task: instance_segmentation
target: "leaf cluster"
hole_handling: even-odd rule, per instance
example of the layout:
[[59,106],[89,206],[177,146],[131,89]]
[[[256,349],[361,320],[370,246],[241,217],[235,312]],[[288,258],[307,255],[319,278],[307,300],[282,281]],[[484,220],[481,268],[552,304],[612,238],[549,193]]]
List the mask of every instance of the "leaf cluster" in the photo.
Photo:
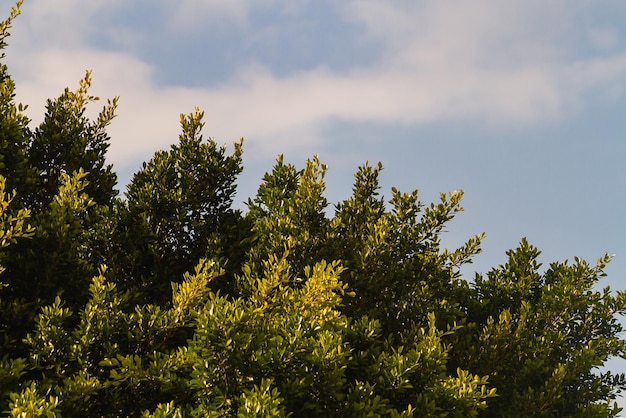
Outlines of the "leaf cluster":
[[[88,72],[76,91],[65,90],[57,99],[47,101],[45,120],[33,130],[14,98],[14,84],[5,65],[0,65],[0,261],[3,282],[0,292],[0,411],[9,416],[276,417],[360,416],[367,417],[614,417],[620,412],[613,400],[626,386],[625,375],[598,371],[612,357],[624,357],[626,349],[618,316],[626,312],[626,293],[598,286],[610,257],[602,257],[593,265],[581,259],[552,263],[544,270],[537,260],[540,252],[523,238],[517,248],[507,251],[507,262],[469,280],[460,270],[479,254],[484,233],[472,236],[459,249],[446,249],[441,242],[450,221],[462,211],[462,191],[443,192],[435,203],[421,202],[418,191],[403,192],[393,188],[387,201],[378,187],[382,164],[364,164],[356,172],[351,196],[331,206],[324,195],[327,166],[314,156],[300,169],[280,156],[242,212],[233,208],[237,176],[242,172],[242,140],[229,149],[202,135],[204,113],[198,109],[182,117],[179,141],[142,165],[121,197],[115,189],[117,177],[105,159],[110,139],[105,129],[114,118],[118,99],[109,100],[94,121],[87,117],[86,109],[99,99],[90,95],[91,76]],[[19,15],[19,2],[0,26],[0,48],[4,48],[12,19]]]

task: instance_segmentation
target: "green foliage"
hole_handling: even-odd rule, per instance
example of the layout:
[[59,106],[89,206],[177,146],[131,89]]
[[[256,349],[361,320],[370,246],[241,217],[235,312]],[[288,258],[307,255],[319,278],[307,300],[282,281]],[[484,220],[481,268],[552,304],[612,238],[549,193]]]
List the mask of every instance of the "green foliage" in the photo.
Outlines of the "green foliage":
[[[74,307],[82,305],[87,301],[90,278],[98,269],[90,263],[88,243],[89,229],[89,210],[96,204],[84,191],[87,183],[84,179],[86,175],[82,169],[70,176],[62,172],[60,188],[48,205],[48,210],[34,215],[32,220],[36,230],[31,240],[23,240],[16,244],[11,257],[6,259],[6,282],[8,286],[4,293],[15,300],[21,300],[23,305],[30,305],[29,312],[25,312],[26,316],[32,318],[39,306],[52,302],[55,297],[62,294],[67,303]],[[19,322],[30,320],[21,318]]]
[[38,211],[46,207],[61,185],[63,177],[81,169],[85,171],[87,181],[86,192],[98,205],[110,205],[113,197],[118,193],[114,189],[118,178],[112,171],[112,165],[107,165],[105,161],[106,152],[109,146],[109,139],[105,129],[114,117],[118,99],[109,100],[97,117],[96,121],[90,121],[85,115],[87,103],[99,101],[99,98],[89,95],[88,90],[91,85],[91,72],[87,71],[85,77],[80,82],[79,87],[74,93],[67,88],[56,100],[48,100],[44,120],[35,130],[28,145],[27,156],[31,164],[39,174],[38,187],[30,203],[31,207]]
[[[95,257],[100,252],[92,238],[92,231],[102,229],[104,208],[112,206],[116,179],[111,165],[106,165],[105,157],[109,139],[104,129],[113,117],[116,100],[110,101],[93,123],[84,116],[87,104],[97,99],[87,93],[91,81],[89,72],[76,92],[67,91],[57,99],[49,101],[44,122],[32,132],[28,126],[29,120],[22,113],[26,106],[14,104],[15,86],[4,63],[0,63],[0,174],[6,178],[6,187],[14,192],[13,202],[6,215],[15,219],[23,218],[27,212],[34,231],[29,240],[17,240],[8,252],[1,254],[0,262],[5,270],[1,281],[9,285],[0,294],[0,332],[3,336],[0,345],[2,354],[21,357],[26,355],[23,339],[34,324],[34,318],[41,307],[53,302],[56,296],[62,295],[66,304],[75,311],[87,302],[89,280],[96,272],[100,260]],[[0,24],[0,47],[6,47],[7,30],[19,12],[19,2],[12,10],[9,18]]]
[[[34,229],[28,224],[24,224],[30,215],[30,211],[21,208],[14,216],[8,210],[9,206],[15,197],[15,191],[8,194],[5,191],[6,182],[4,177],[0,175],[0,251],[12,244],[16,242],[17,238],[27,238],[32,236]],[[0,273],[4,270],[2,269]]]
[[47,400],[45,396],[38,393],[34,383],[18,394],[14,393],[10,395],[11,401],[9,405],[9,413],[11,417],[47,417],[51,418],[60,417],[57,407],[59,403],[59,398],[50,396]]
[[[8,255],[6,250],[9,245],[15,244],[18,239],[29,238],[33,233],[33,228],[26,223],[29,216],[29,210],[21,209],[13,216],[8,210],[12,200],[15,196],[15,192],[9,194],[5,193],[5,179],[0,174],[0,260],[4,261]],[[9,357],[5,350],[2,350],[2,357],[0,361],[0,397],[6,399],[13,389],[17,387],[26,367],[24,360],[19,358],[14,359]],[[6,284],[0,282],[0,324],[5,325],[12,316],[14,305],[11,301],[7,301],[4,295]],[[4,325],[0,330],[0,347],[4,348],[12,344],[12,335]],[[0,274],[4,271],[4,267],[0,263]]]
[[[536,260],[540,252],[523,239],[517,249],[508,252],[509,262],[490,271],[486,277],[476,276],[468,317],[472,324],[471,332],[461,332],[465,336],[457,343],[459,356],[469,369],[479,373],[487,371],[493,377],[489,380],[499,388],[500,398],[491,401],[490,416],[501,416],[508,411],[509,416],[552,416],[559,413],[569,416],[612,416],[609,404],[596,404],[600,400],[609,401],[615,399],[615,388],[624,389],[624,376],[610,373],[596,374],[592,372],[612,356],[624,356],[626,345],[618,336],[623,329],[615,314],[625,313],[626,295],[622,292],[613,292],[607,287],[601,291],[596,290],[599,279],[604,276],[603,269],[610,260],[608,255],[600,258],[594,267],[576,257],[572,265],[566,262],[552,263],[544,273],[539,272],[540,266]],[[515,405],[516,415],[511,415],[511,405]],[[603,411],[593,415],[590,410]]]
[[[5,176],[7,190],[20,189],[19,203],[30,192],[34,190],[36,179],[36,170],[30,165],[26,156],[28,143],[30,136],[30,131],[28,127],[29,120],[22,112],[27,108],[21,104],[16,105],[14,101],[15,91],[15,84],[9,74],[7,66],[3,61],[7,44],[6,40],[9,35],[8,29],[12,26],[12,21],[20,14],[21,0],[11,10],[8,18],[0,23],[0,81],[0,175]],[[21,209],[24,205],[18,204],[15,210]]]
[[129,240],[133,259],[140,252],[140,260],[130,261],[134,268],[126,273],[136,280],[140,280],[147,300],[163,302],[171,281],[180,280],[184,272],[192,268],[199,258],[222,254],[235,262],[240,255],[238,246],[241,230],[239,212],[232,210],[231,206],[235,191],[235,180],[241,169],[242,141],[235,143],[233,154],[228,156],[225,147],[219,147],[213,139],[204,142],[201,134],[203,113],[197,109],[193,114],[181,116],[182,133],[178,144],[172,145],[170,151],[160,151],[134,175],[126,193],[127,205],[120,213],[124,238]]
[[249,200],[247,217],[251,223],[255,244],[249,255],[249,266],[257,268],[270,256],[280,257],[286,253],[289,264],[294,271],[301,274],[306,266],[324,259],[325,241],[329,226],[329,221],[323,213],[328,204],[323,195],[325,189],[324,178],[326,167],[316,158],[306,161],[306,167],[302,170],[297,170],[292,164],[284,164],[283,156],[279,156],[276,164],[271,173],[266,174],[255,198]]
[[[202,136],[203,112],[182,115],[180,140],[167,151],[158,151],[134,176],[123,199],[115,196],[116,176],[105,160],[109,139],[105,129],[114,116],[117,98],[108,102],[94,122],[85,117],[86,105],[98,99],[89,95],[90,71],[76,90],[49,101],[43,123],[31,131],[21,105],[13,103],[14,85],[5,66],[0,66],[0,264],[4,269],[0,294],[0,411],[10,416],[277,417],[357,416],[362,417],[614,417],[621,411],[612,401],[626,386],[626,376],[597,371],[609,358],[626,356],[619,315],[626,313],[626,293],[599,287],[609,256],[592,265],[580,259],[553,263],[543,271],[537,260],[540,252],[523,238],[518,248],[507,252],[508,262],[468,281],[460,269],[479,253],[483,234],[472,237],[458,249],[448,250],[440,244],[446,226],[461,210],[462,191],[441,194],[437,203],[422,202],[417,191],[406,193],[393,188],[388,203],[378,193],[382,164],[361,166],[356,173],[351,197],[331,207],[324,196],[326,166],[315,156],[300,169],[280,157],[242,213],[231,208],[242,166],[242,141],[235,142],[233,152]],[[18,15],[20,2],[0,26],[0,48],[4,48],[12,19]]]

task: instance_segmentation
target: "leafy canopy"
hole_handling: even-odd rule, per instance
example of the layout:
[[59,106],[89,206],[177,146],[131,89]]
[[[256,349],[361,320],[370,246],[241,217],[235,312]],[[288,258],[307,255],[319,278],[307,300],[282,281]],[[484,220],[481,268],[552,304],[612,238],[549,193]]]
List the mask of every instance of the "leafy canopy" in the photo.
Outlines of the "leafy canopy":
[[[618,317],[626,312],[626,293],[599,286],[610,257],[602,256],[594,265],[577,258],[540,267],[538,250],[525,240],[507,253],[508,262],[469,279],[460,270],[479,254],[484,233],[471,237],[459,249],[445,249],[440,242],[449,221],[462,211],[462,191],[442,193],[436,203],[421,202],[418,191],[404,192],[392,188],[388,202],[381,195],[379,183],[383,165],[364,165],[356,172],[351,196],[332,206],[324,196],[326,166],[315,156],[299,168],[279,156],[243,212],[232,208],[238,175],[242,172],[242,141],[235,142],[231,151],[202,135],[204,113],[198,109],[181,117],[181,135],[171,149],[159,151],[136,172],[122,197],[115,190],[117,178],[105,156],[111,140],[105,130],[115,115],[117,98],[109,100],[93,122],[84,111],[99,99],[89,94],[92,73],[88,72],[76,91],[65,90],[59,97],[48,101],[43,123],[31,129],[22,105],[14,103],[15,86],[5,65],[0,62],[0,341],[0,410],[9,416],[278,417],[297,416],[434,417],[614,417],[620,412],[613,400],[626,386],[625,375],[599,371],[610,357],[624,357],[626,347]],[[12,20],[19,14],[20,1],[0,27],[0,48],[4,48]]]

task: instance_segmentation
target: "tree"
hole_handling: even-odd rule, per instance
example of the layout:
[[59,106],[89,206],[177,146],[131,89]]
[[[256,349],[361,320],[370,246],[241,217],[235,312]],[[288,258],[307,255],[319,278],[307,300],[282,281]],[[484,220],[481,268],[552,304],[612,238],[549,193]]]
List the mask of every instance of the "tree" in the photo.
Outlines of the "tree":
[[330,224],[324,213],[328,203],[323,195],[325,189],[324,178],[326,167],[316,158],[306,161],[306,166],[302,171],[290,164],[285,164],[281,154],[271,172],[265,175],[255,198],[248,200],[248,211],[246,217],[252,225],[252,232],[254,244],[249,254],[248,264],[259,269],[269,257],[286,257],[293,272],[302,275],[305,267],[325,259],[327,247],[326,242]]
[[[6,186],[16,194],[8,210],[14,215],[25,209],[29,210],[30,221],[35,231],[28,240],[18,240],[1,258],[5,270],[3,280],[8,285],[3,291],[5,308],[0,316],[0,325],[6,337],[3,353],[23,353],[24,347],[22,341],[40,308],[54,301],[55,297],[62,294],[66,303],[73,308],[84,305],[88,298],[88,288],[91,277],[97,272],[98,264],[93,256],[96,252],[91,238],[92,233],[103,220],[103,208],[112,206],[115,195],[116,176],[105,160],[109,138],[104,130],[113,117],[117,99],[109,101],[93,123],[84,115],[87,104],[99,99],[87,94],[91,81],[89,71],[76,92],[66,90],[58,99],[49,100],[44,121],[32,131],[28,126],[29,120],[22,112],[27,107],[14,102],[15,85],[5,64],[0,63],[0,175],[7,177]],[[11,11],[10,17],[0,24],[0,48],[4,49],[12,20],[19,15],[21,0]]]
[[72,305],[85,304],[89,280],[97,270],[93,263],[91,234],[98,224],[105,221],[104,208],[113,206],[115,194],[116,176],[112,171],[112,166],[105,163],[105,154],[109,144],[105,128],[113,117],[116,100],[110,101],[100,114],[96,123],[90,122],[84,115],[86,103],[98,99],[87,94],[90,78],[89,72],[76,92],[65,91],[57,100],[48,102],[47,114],[40,126],[31,133],[27,129],[19,132],[26,137],[17,145],[22,147],[15,152],[23,159],[30,172],[37,174],[28,182],[18,182],[17,195],[23,206],[31,210],[33,225],[37,231],[32,239],[21,242],[13,248],[13,256],[6,260],[6,276],[13,294],[35,304],[35,310],[43,304],[52,302],[61,289],[65,294],[66,301]]
[[35,130],[27,146],[27,157],[32,166],[37,170],[39,176],[37,193],[29,204],[36,211],[44,210],[61,185],[63,175],[69,175],[81,169],[85,171],[87,180],[85,192],[99,205],[110,205],[117,192],[114,188],[117,182],[117,175],[113,173],[111,164],[106,164],[105,158],[110,139],[106,132],[106,128],[114,117],[118,101],[117,97],[108,101],[99,114],[96,121],[90,121],[85,115],[88,103],[98,101],[99,97],[91,96],[88,91],[91,84],[91,71],[87,71],[86,76],[79,82],[79,88],[75,91],[66,90],[56,100],[48,100],[44,120]]
[[[612,356],[625,357],[626,346],[618,316],[626,313],[626,293],[598,287],[609,256],[592,265],[580,259],[553,263],[543,270],[537,261],[539,251],[522,238],[519,247],[507,252],[508,261],[485,274],[466,279],[459,269],[480,253],[481,234],[471,237],[457,250],[442,248],[441,237],[449,221],[462,211],[460,190],[441,195],[436,203],[422,203],[417,190],[407,193],[392,188],[388,202],[381,197],[379,183],[382,165],[364,165],[356,172],[352,195],[332,208],[324,196],[326,166],[315,156],[300,169],[280,156],[242,212],[232,209],[237,177],[242,169],[242,141],[236,142],[231,155],[213,139],[202,139],[203,113],[199,110],[181,117],[182,134],[170,150],[157,152],[134,176],[124,197],[116,197],[114,172],[105,160],[109,140],[105,128],[113,117],[116,100],[109,101],[95,122],[83,116],[86,104],[96,99],[88,94],[90,72],[75,92],[65,91],[57,100],[49,101],[45,121],[33,131],[13,99],[14,86],[5,67],[0,67],[0,192],[0,265],[6,269],[0,278],[0,409],[11,416],[128,416],[161,417],[205,416],[530,417],[614,417],[621,411],[612,401],[626,386],[626,376],[596,371]],[[0,28],[0,44],[3,48],[11,21],[19,12],[20,2]]]
[[[231,208],[235,190],[235,180],[241,171],[242,141],[236,142],[232,155],[226,155],[226,148],[218,146],[212,138],[204,142],[201,133],[204,113],[197,109],[194,113],[180,116],[182,131],[177,145],[172,145],[170,151],[160,151],[134,175],[128,187],[126,204],[120,210],[120,224],[126,231],[133,247],[134,269],[126,274],[138,281],[147,300],[163,302],[172,281],[180,281],[186,271],[191,270],[200,258],[222,254],[235,263],[240,255],[239,243],[246,236],[242,230],[241,214]],[[227,290],[227,284],[222,284],[223,290]]]
[[604,268],[611,258],[607,255],[600,258],[594,267],[577,257],[571,265],[566,261],[553,263],[542,274],[537,259],[540,252],[523,238],[518,248],[507,252],[508,262],[491,270],[485,277],[477,275],[467,303],[467,327],[459,333],[455,360],[477,374],[489,370],[491,381],[499,390],[500,396],[490,401],[487,416],[612,416],[617,411],[599,401],[615,399],[615,390],[624,388],[624,376],[606,372],[597,375],[593,370],[602,365],[611,356],[624,357],[624,340],[616,336],[623,330],[615,315],[624,313],[626,296],[622,291],[615,294],[607,287],[600,291],[596,289]]
[[[23,375],[25,367],[25,359],[17,358],[9,358],[6,348],[13,345],[12,334],[7,328],[7,324],[11,324],[17,307],[9,300],[4,297],[3,290],[7,285],[0,280],[0,325],[0,347],[4,356],[0,359],[0,397],[7,398],[12,391],[18,389],[20,379]],[[16,193],[6,194],[5,189],[6,183],[4,177],[0,175],[0,254],[3,260],[8,246],[15,243],[19,239],[23,239],[32,236],[33,229],[27,222],[29,215],[29,211],[21,208],[15,215],[11,215],[8,209]],[[4,267],[0,263],[0,274],[5,271]]]
[[[14,98],[15,94],[15,84],[9,75],[8,68],[4,62],[0,62],[0,175],[4,176],[6,184],[8,190],[19,190],[25,194],[18,196],[18,201],[13,203],[16,211],[25,206],[23,198],[31,192],[36,182],[36,171],[30,164],[26,156],[27,145],[30,135],[30,131],[28,127],[29,119],[22,113],[27,107],[21,104],[15,104]],[[20,13],[21,2],[11,9],[10,16],[0,23],[0,61],[5,58],[6,41],[12,22]]]

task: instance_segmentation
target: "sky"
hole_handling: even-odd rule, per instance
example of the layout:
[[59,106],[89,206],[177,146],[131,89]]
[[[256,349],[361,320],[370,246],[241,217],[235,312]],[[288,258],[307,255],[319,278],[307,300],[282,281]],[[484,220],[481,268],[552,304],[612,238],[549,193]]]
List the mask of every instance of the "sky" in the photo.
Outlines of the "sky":
[[[244,171],[240,178],[236,205],[243,207],[279,154],[298,167],[315,154],[328,165],[326,197],[333,203],[349,197],[356,168],[366,162],[382,162],[381,193],[387,197],[392,186],[408,192],[417,189],[425,203],[438,199],[439,192],[463,189],[465,211],[451,222],[443,242],[451,247],[459,246],[471,235],[486,232],[483,249],[467,272],[484,272],[506,261],[505,252],[525,237],[542,251],[543,265],[579,256],[593,263],[606,253],[615,254],[602,284],[626,291],[626,165],[626,4],[621,0],[476,0],[472,1],[370,0],[149,0],[26,0],[12,29],[6,61],[17,86],[17,101],[30,105],[27,112],[35,124],[43,118],[46,99],[58,96],[66,86],[75,89],[88,68],[93,70],[92,93],[103,98],[121,96],[117,114],[108,131],[111,136],[109,159],[119,176],[122,191],[141,163],[178,140],[180,114],[192,112],[196,106],[205,111],[205,135],[227,145],[244,136]],[[608,368],[626,372],[626,361],[612,361]],[[0,11],[6,17],[12,2],[2,0]],[[95,115],[103,103],[91,107]]]

